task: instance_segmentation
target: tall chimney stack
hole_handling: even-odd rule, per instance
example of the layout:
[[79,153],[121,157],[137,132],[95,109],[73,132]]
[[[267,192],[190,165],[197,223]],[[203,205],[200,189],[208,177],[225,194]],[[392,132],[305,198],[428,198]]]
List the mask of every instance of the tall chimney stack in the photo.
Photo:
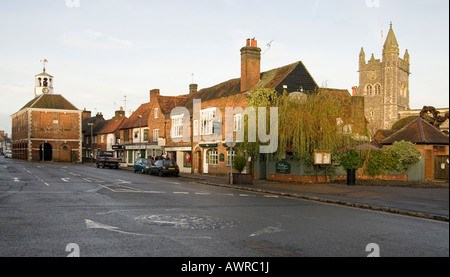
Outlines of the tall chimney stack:
[[241,48],[241,92],[247,91],[253,89],[258,83],[260,79],[260,67],[261,53],[261,49],[257,47],[257,42],[254,38],[252,39],[246,39],[246,46]]
[[197,92],[198,88],[198,85],[196,84],[190,84],[189,87],[189,94],[193,94]]

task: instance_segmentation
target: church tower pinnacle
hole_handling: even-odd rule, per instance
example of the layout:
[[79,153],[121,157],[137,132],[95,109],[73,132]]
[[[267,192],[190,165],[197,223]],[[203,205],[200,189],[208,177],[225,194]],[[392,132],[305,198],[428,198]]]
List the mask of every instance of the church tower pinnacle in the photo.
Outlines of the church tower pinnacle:
[[364,51],[362,49],[359,56],[359,80],[358,95],[364,96],[365,104],[365,115],[369,123],[369,128],[373,133],[380,129],[390,129],[399,118],[398,111],[409,110],[409,79],[410,57],[407,49],[402,60],[399,55],[399,45],[391,22],[390,28],[383,47],[382,55],[382,59],[375,59],[374,54],[366,64]]

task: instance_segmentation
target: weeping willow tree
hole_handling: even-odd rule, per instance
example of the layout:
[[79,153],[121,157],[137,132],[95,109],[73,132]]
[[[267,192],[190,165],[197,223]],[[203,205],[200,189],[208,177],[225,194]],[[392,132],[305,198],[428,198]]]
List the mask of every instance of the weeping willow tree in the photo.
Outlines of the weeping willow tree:
[[[318,149],[323,150],[328,150],[333,153],[332,157],[338,157],[338,150],[347,147],[361,143],[355,139],[355,134],[364,134],[365,130],[364,116],[362,111],[355,109],[355,105],[352,105],[351,97],[343,97],[335,94],[316,92],[298,97],[293,97],[285,92],[281,95],[274,90],[262,89],[253,92],[249,100],[249,105],[257,109],[257,107],[278,107],[278,150],[275,154],[278,159],[282,159],[286,153],[287,148],[292,149],[292,154],[306,165],[310,167],[313,163],[314,150]],[[259,142],[253,143],[245,141],[240,147],[253,156],[258,154]],[[269,130],[268,120],[266,120],[266,130]],[[245,130],[248,130],[248,122],[246,122]],[[265,116],[269,117],[268,112]]]

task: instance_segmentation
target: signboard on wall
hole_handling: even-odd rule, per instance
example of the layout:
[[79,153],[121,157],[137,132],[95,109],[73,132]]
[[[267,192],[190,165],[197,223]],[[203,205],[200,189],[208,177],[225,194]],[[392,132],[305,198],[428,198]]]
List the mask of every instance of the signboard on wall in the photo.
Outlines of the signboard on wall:
[[276,163],[276,173],[281,174],[290,174],[290,167],[291,169],[290,163],[289,163],[286,161],[281,161]]

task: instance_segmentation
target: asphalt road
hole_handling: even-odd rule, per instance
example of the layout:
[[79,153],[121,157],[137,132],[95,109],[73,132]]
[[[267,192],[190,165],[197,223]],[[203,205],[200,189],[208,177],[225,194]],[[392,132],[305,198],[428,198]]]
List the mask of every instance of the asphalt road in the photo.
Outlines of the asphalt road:
[[195,183],[193,179],[144,175],[121,169],[98,169],[92,166],[54,163],[34,163],[0,158],[0,257],[64,257],[70,255],[85,257],[345,257],[363,257],[379,253],[381,257],[395,256],[408,257],[449,256],[449,226],[447,222],[436,221],[327,204]]

